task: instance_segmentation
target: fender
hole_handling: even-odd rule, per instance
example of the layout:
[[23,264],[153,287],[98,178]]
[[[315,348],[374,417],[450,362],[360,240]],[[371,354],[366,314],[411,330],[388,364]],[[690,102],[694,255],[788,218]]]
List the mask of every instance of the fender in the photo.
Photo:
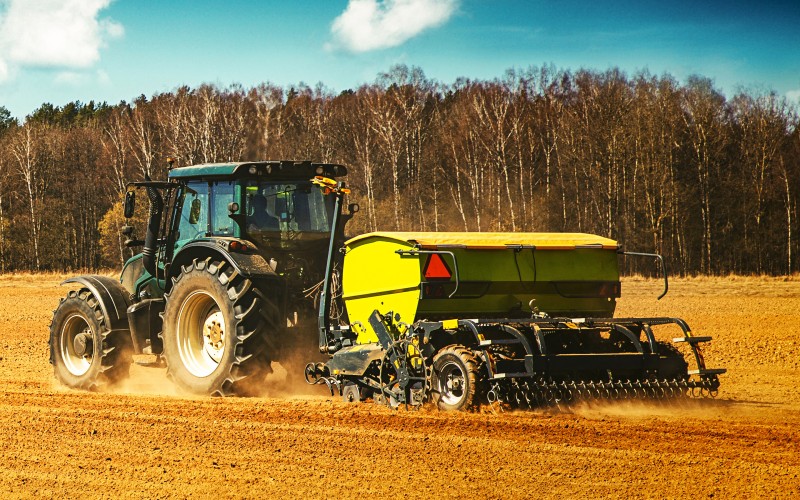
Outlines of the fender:
[[84,275],[70,278],[61,283],[63,285],[70,283],[77,283],[87,288],[95,297],[99,301],[101,309],[106,320],[106,327],[110,330],[129,330],[129,326],[127,314],[127,309],[130,305],[129,292],[125,290],[118,280],[106,276],[94,275]]
[[[176,276],[180,271],[181,267],[190,263],[195,259],[204,259],[210,256],[226,261],[241,275],[248,278],[274,278],[278,277],[264,257],[257,253],[247,253],[231,252],[228,247],[232,241],[242,241],[234,238],[218,238],[220,239],[198,240],[185,244],[174,257],[168,273],[167,287],[171,287],[171,278]],[[247,242],[248,246],[253,247],[252,243]]]

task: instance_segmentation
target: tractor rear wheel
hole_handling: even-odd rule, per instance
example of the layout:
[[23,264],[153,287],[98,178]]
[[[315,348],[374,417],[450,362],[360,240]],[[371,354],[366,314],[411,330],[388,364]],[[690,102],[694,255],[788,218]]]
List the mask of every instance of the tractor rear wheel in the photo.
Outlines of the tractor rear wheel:
[[439,409],[449,411],[470,410],[477,404],[476,397],[477,392],[478,364],[477,360],[471,351],[462,345],[451,345],[441,349],[433,358],[432,390],[433,398]]
[[111,386],[128,377],[132,358],[132,346],[129,332],[118,330],[112,332],[108,330],[107,321],[97,298],[86,288],[71,292],[62,300],[54,313],[50,328],[50,362],[54,367],[55,376],[63,384],[69,387],[86,390],[99,390],[105,387]]
[[181,389],[194,394],[219,396],[252,395],[260,390],[265,377],[271,370],[265,336],[277,327],[275,305],[250,280],[242,277],[233,269],[228,275],[224,271],[226,262],[213,262],[208,259],[204,261],[196,260],[181,269],[181,273],[173,280],[173,287],[167,295],[163,319],[163,357],[167,366],[167,375]]

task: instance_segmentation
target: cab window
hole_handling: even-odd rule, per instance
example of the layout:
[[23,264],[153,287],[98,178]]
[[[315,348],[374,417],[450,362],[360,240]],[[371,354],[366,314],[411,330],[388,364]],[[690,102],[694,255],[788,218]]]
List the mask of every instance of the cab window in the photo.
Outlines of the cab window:
[[329,231],[332,212],[332,205],[328,203],[320,190],[314,187],[309,183],[286,183],[264,182],[259,184],[254,183],[247,187],[247,193],[245,201],[249,232],[266,231],[316,232],[325,233]]
[[228,207],[231,202],[237,201],[236,196],[235,182],[226,181],[228,182],[217,182],[213,183],[212,193],[211,228],[211,234],[218,236],[234,236],[234,230],[235,222],[229,215],[229,211]]

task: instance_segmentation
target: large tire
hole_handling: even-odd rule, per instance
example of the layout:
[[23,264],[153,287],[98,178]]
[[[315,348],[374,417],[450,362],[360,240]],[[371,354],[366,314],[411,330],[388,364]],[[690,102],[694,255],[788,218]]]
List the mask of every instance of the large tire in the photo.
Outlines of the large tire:
[[267,336],[279,327],[277,309],[271,300],[248,279],[242,277],[233,269],[226,275],[226,262],[212,262],[210,258],[204,261],[194,260],[192,264],[182,267],[181,272],[173,281],[172,289],[166,296],[162,333],[163,355],[167,368],[167,376],[181,389],[193,394],[219,396],[252,395],[258,393],[262,387],[265,376],[271,372],[270,360],[267,345]]
[[72,388],[87,390],[100,390],[114,385],[128,377],[132,358],[132,344],[129,332],[120,330],[110,331],[98,299],[87,288],[69,292],[67,297],[62,299],[54,313],[50,328],[50,362],[53,366],[56,378],[63,384]]
[[462,345],[450,345],[441,349],[433,358],[432,389],[433,400],[441,410],[450,411],[472,410],[478,405],[476,400],[478,376],[478,364],[477,360],[471,351]]

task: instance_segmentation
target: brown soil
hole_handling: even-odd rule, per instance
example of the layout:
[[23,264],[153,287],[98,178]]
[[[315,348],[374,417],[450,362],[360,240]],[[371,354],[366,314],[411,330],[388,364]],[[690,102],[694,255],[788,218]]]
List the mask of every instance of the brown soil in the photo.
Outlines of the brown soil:
[[[48,363],[47,330],[51,312],[65,292],[56,276],[0,276],[0,323],[5,327],[0,344],[0,424],[5,431],[0,456],[0,495],[18,497],[297,497],[324,498],[365,496],[510,498],[533,497],[800,497],[800,280],[740,278],[673,280],[669,296],[657,303],[658,282],[626,280],[618,312],[620,316],[664,315],[684,317],[698,334],[715,336],[705,355],[711,367],[728,367],[718,400],[677,409],[631,403],[580,407],[569,413],[536,412],[449,414],[427,407],[418,412],[394,411],[374,405],[349,405],[329,397],[316,387],[302,395],[272,392],[272,397],[249,399],[195,399],[176,396],[161,371],[134,366],[131,381],[119,393],[84,393],[58,387]],[[668,330],[663,337],[678,336]]]

